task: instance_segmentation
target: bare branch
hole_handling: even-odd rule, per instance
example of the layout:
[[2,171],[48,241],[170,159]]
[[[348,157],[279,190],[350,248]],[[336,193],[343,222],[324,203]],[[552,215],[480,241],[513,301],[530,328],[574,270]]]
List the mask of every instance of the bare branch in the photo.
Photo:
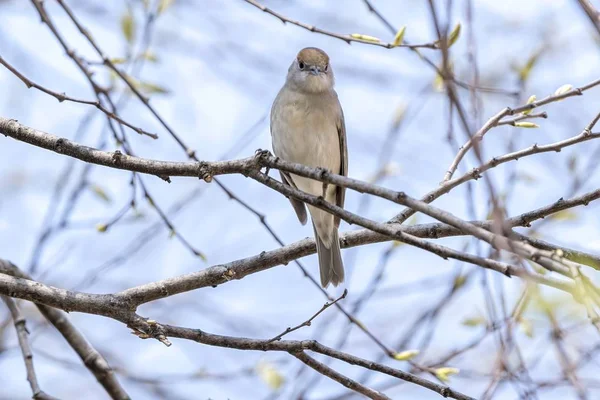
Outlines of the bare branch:
[[186,339],[213,346],[233,348],[242,350],[277,351],[284,351],[292,354],[308,350],[330,357],[334,358],[352,365],[356,365],[366,369],[382,373],[429,389],[445,397],[464,400],[473,399],[446,386],[437,384],[412,374],[377,363],[330,348],[312,340],[299,341],[285,340],[273,342],[244,338],[234,338],[227,336],[212,334],[205,331],[184,328],[167,325],[161,325],[168,336]]
[[9,310],[13,319],[19,344],[25,364],[27,373],[27,379],[29,382],[32,392],[32,398],[38,400],[55,400],[55,398],[42,391],[38,383],[33,362],[33,355],[28,338],[29,332],[26,326],[26,320],[21,314],[14,299],[10,297],[2,296],[3,301]]
[[[126,155],[119,152],[107,152],[84,146],[70,140],[27,127],[13,120],[0,117],[0,133],[18,140],[84,161],[108,167],[161,176],[195,176],[209,181],[216,175],[239,173],[247,175],[262,167],[274,168],[297,173],[323,181],[328,177],[327,182],[384,197],[376,186],[348,178],[334,175],[322,170],[317,170],[297,164],[289,163],[271,156],[249,157],[241,160],[209,162],[176,162],[152,160]],[[546,145],[534,145],[529,148],[491,159],[485,164],[470,171],[461,177],[446,182],[436,189],[424,196],[422,201],[431,202],[452,189],[467,181],[479,178],[482,173],[501,164],[535,154],[559,151],[563,148],[600,137],[600,133],[594,133],[584,130],[581,134],[565,140]],[[401,213],[393,222],[405,220],[415,211]],[[394,197],[395,192],[387,191],[388,197]]]
[[314,319],[328,308],[341,300],[345,298],[348,292],[346,288],[341,296],[333,301],[325,303],[319,311],[318,311],[312,316],[309,319],[294,327],[288,327],[286,330],[270,340],[271,342],[280,340],[284,336],[305,326],[311,326],[311,324]]
[[94,106],[110,118],[127,127],[139,134],[148,136],[154,139],[158,139],[158,135],[146,131],[129,123],[103,106],[99,100],[91,101],[93,100],[84,100],[68,96],[64,93],[59,93],[46,88],[32,81],[26,77],[0,56],[0,63],[4,66],[16,76],[29,88],[34,88],[39,90],[56,98],[60,102],[67,101],[75,103],[90,105]]
[[593,4],[588,0],[577,0],[577,1],[588,17],[593,26],[596,30],[600,36],[600,14]]
[[[196,329],[192,329],[160,324],[153,320],[140,317],[132,310],[132,306],[123,300],[123,296],[115,295],[91,295],[54,288],[28,279],[13,264],[3,260],[0,264],[0,293],[11,292],[9,295],[58,308],[68,306],[70,310],[102,315],[124,323],[133,329],[137,336],[143,339],[148,338],[154,338],[163,342],[168,342],[167,337],[174,337],[191,340],[208,345],[246,350],[275,351],[284,351],[292,354],[307,350],[311,350],[330,357],[405,380],[434,391],[445,397],[450,397],[456,399],[472,399],[443,385],[431,382],[417,376],[354,356],[325,346],[315,341],[298,341],[284,340],[276,341],[251,339],[217,335]],[[26,291],[28,295],[21,297]]]
[[[501,121],[504,117],[528,111],[546,104],[559,101],[572,96],[582,95],[584,91],[588,90],[600,84],[600,79],[579,88],[574,88],[564,93],[552,95],[540,100],[512,109],[507,107],[488,120],[481,129],[462,146],[460,148],[443,179],[444,183],[451,179],[459,164],[466,154],[472,147],[475,142],[480,142],[485,134],[491,129],[500,125],[514,125],[514,122],[519,121],[528,117],[534,117],[531,115],[523,115],[510,121]],[[547,114],[544,113],[535,115],[536,117],[547,118]],[[590,127],[585,128],[589,131],[592,129],[595,123]]]
[[[205,178],[221,173],[241,172],[287,196],[292,196],[333,213],[348,221],[419,247],[427,249],[445,257],[465,257],[455,251],[427,243],[399,232],[388,225],[379,224],[349,212],[315,197],[286,186],[257,171],[262,166],[280,169],[300,175],[379,196],[403,205],[416,209],[415,204],[434,217],[440,218],[439,210],[434,210],[421,202],[411,199],[400,193],[352,179],[334,175],[322,170],[317,170],[301,165],[288,163],[260,152],[258,157],[228,162],[202,163],[175,163],[141,159],[116,153],[112,154],[81,146],[73,142],[24,127],[14,121],[0,119],[0,132],[53,150],[62,154],[75,155],[85,160],[93,160],[100,164],[132,169],[138,171],[166,175],[199,175]],[[524,155],[559,149],[565,146],[600,136],[584,131],[579,136],[550,145],[533,147],[525,150],[504,156],[500,159],[494,159],[480,169],[478,173],[507,160],[514,159]],[[437,191],[440,194],[463,181],[473,179],[476,175],[471,173],[448,183]],[[481,238],[491,243],[495,237],[488,232],[475,227]],[[497,264],[491,265],[486,262],[486,266],[506,273],[508,269]],[[467,223],[462,229],[474,227]],[[454,223],[462,224],[464,222],[454,219]],[[528,254],[534,254],[532,249],[530,247]],[[427,200],[431,201],[433,197],[427,196]],[[471,258],[471,262],[481,260]],[[506,247],[508,243],[504,242],[502,246]]]
[[289,23],[307,30],[313,32],[321,34],[341,40],[349,44],[353,42],[383,47],[389,49],[397,47],[404,47],[414,49],[422,48],[437,49],[438,47],[433,43],[410,45],[405,43],[397,45],[390,43],[383,42],[376,38],[372,38],[371,40],[362,38],[359,34],[358,36],[340,34],[324,30],[317,27],[293,20],[262,5],[254,0],[243,0],[256,7],[262,11],[275,17],[285,24],[285,23]]
[[[123,389],[110,366],[104,358],[87,340],[83,335],[69,320],[68,316],[63,312],[57,309],[42,304],[36,303],[37,307],[47,320],[56,328],[82,360],[85,365],[96,378],[113,400],[126,400],[130,399],[129,395]],[[24,279],[32,279],[10,262],[0,259],[0,269],[1,273]]]
[[[586,141],[590,139],[590,132],[586,129],[578,135],[558,142],[545,145],[539,145],[535,144],[528,148],[517,151],[490,159],[486,163],[472,169],[460,177],[444,182],[437,188],[431,191],[422,197],[422,201],[431,202],[458,186],[468,181],[480,178],[483,173],[501,164],[511,161],[516,161],[524,157],[536,154],[551,152],[560,152],[562,149],[578,143]],[[403,222],[415,213],[413,210],[407,209],[392,219],[393,222]],[[594,134],[591,134],[593,139],[598,137]]]
[[292,353],[296,358],[323,375],[328,377],[338,382],[349,389],[362,394],[371,399],[380,400],[391,400],[389,397],[382,393],[369,388],[341,374],[324,364],[309,356],[304,352]]

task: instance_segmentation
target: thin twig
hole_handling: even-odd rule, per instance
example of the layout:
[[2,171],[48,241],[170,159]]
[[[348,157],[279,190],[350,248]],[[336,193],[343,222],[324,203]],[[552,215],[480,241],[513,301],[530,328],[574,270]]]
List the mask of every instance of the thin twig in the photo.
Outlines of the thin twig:
[[395,45],[391,43],[383,42],[376,38],[372,38],[371,40],[363,39],[359,36],[355,36],[335,33],[321,29],[312,25],[306,24],[289,18],[266,7],[254,0],[244,0],[246,3],[250,4],[264,12],[277,18],[284,23],[289,23],[307,30],[313,32],[321,34],[341,40],[349,44],[355,42],[382,47],[389,49],[397,47],[403,47],[413,49],[422,48],[435,49],[439,48],[433,43],[431,43],[412,45],[406,43]]
[[312,321],[320,314],[326,310],[326,309],[335,304],[339,301],[345,298],[348,292],[346,288],[342,295],[333,301],[325,303],[319,311],[318,311],[312,316],[309,319],[294,327],[289,327],[283,332],[268,341],[271,342],[281,340],[282,337],[305,326],[311,326]]
[[3,65],[16,76],[29,88],[34,88],[56,98],[60,102],[68,101],[75,103],[90,105],[94,106],[110,118],[127,127],[139,134],[148,136],[154,139],[157,139],[159,135],[148,132],[139,127],[134,126],[123,119],[103,106],[99,100],[94,100],[96,101],[80,99],[68,96],[64,93],[58,93],[42,86],[32,81],[26,77],[0,56],[0,64]]
[[32,398],[38,400],[55,400],[56,398],[47,394],[41,390],[37,378],[33,362],[33,354],[30,346],[28,337],[29,333],[26,326],[26,321],[20,312],[14,299],[4,296],[0,296],[9,310],[14,322],[18,340],[26,367],[27,376],[32,392]]
[[292,353],[292,355],[316,371],[325,376],[326,376],[339,383],[351,390],[361,394],[371,399],[378,400],[391,400],[389,397],[382,393],[367,387],[343,375],[324,364],[309,356],[304,352],[298,352],[296,353]]

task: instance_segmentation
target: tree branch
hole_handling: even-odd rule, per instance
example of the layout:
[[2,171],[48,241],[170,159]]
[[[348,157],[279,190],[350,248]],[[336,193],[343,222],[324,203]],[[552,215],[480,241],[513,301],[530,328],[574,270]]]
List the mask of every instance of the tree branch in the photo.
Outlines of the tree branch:
[[330,378],[333,380],[338,382],[349,389],[364,395],[370,399],[379,400],[391,400],[389,397],[382,393],[367,387],[341,374],[324,364],[309,356],[304,352],[297,352],[291,354],[305,364],[321,374]]
[[[81,359],[85,365],[95,377],[112,399],[117,400],[129,400],[130,396],[126,393],[117,379],[114,372],[104,358],[87,340],[83,335],[69,320],[68,316],[63,312],[55,308],[49,307],[43,304],[35,303],[36,306],[47,320],[55,327]],[[24,279],[31,279],[27,274],[22,271],[13,264],[0,258],[0,273]]]
[[64,93],[59,93],[46,88],[30,80],[21,73],[0,56],[0,63],[4,66],[25,84],[29,88],[34,88],[51,96],[56,98],[60,102],[67,101],[75,103],[90,105],[94,106],[110,118],[127,127],[139,134],[148,136],[154,139],[158,139],[158,135],[146,131],[129,123],[103,106],[99,100],[91,101],[93,100],[84,100],[68,96]]
[[[254,173],[262,167],[274,168],[306,175],[307,171],[315,179],[323,181],[325,176],[332,177],[333,175],[326,172],[297,164],[289,163],[271,156],[261,155],[238,160],[210,162],[176,162],[145,159],[124,154],[118,151],[106,152],[79,144],[70,140],[24,126],[16,121],[0,117],[0,133],[24,142],[84,161],[112,168],[161,176],[194,176],[210,181],[215,175],[240,173],[260,181],[273,188],[273,183],[267,183],[265,178]],[[557,142],[546,145],[534,145],[529,148],[493,158],[486,163],[472,170],[460,177],[446,182],[427,194],[421,199],[429,203],[463,183],[480,177],[482,173],[503,163],[539,153],[559,151],[563,148],[600,137],[600,133],[592,133],[585,130],[579,135]],[[331,183],[345,186],[382,197],[382,191],[378,186],[343,177],[337,176]],[[392,222],[402,222],[416,212],[408,208],[392,220]],[[300,191],[294,191],[293,196]]]
[[[569,97],[582,95],[584,91],[588,90],[600,84],[600,79],[578,88],[574,88],[564,93],[551,95],[543,99],[513,109],[506,107],[486,122],[481,129],[466,142],[459,150],[444,177],[443,182],[447,182],[451,179],[459,164],[469,150],[473,147],[474,143],[480,142],[488,131],[497,126],[502,125],[514,125],[515,122],[523,119],[536,117],[547,118],[546,113],[534,115],[523,115],[509,121],[501,121],[505,117],[521,113],[524,111],[529,111],[540,106],[559,101]],[[593,125],[587,129],[592,130]]]
[[317,27],[300,22],[289,18],[266,7],[254,0],[244,0],[246,3],[250,4],[264,12],[277,18],[284,23],[289,23],[312,32],[321,34],[341,40],[349,44],[353,42],[383,47],[389,49],[397,47],[404,47],[414,49],[422,48],[437,49],[438,47],[433,43],[410,45],[405,43],[396,45],[380,41],[378,38],[361,38],[361,35],[344,35],[324,30]]
[[293,340],[285,340],[273,342],[266,340],[261,340],[245,338],[236,338],[208,333],[200,330],[184,328],[167,325],[161,325],[166,335],[186,339],[213,346],[233,348],[243,350],[274,351],[282,351],[290,353],[296,353],[308,350],[330,357],[334,358],[352,365],[356,365],[366,369],[392,376],[421,386],[436,392],[444,397],[465,400],[473,398],[453,390],[446,386],[437,384],[415,375],[339,351],[325,346],[314,340],[297,341]]
[[276,341],[280,340],[284,336],[305,326],[311,326],[313,320],[331,306],[338,303],[341,300],[345,298],[348,292],[346,288],[343,293],[336,299],[332,301],[325,303],[321,308],[321,309],[311,316],[309,319],[294,327],[289,327],[283,332],[269,340],[271,341]]
[[32,398],[36,400],[57,400],[54,397],[49,395],[42,391],[38,383],[33,362],[33,355],[28,338],[29,332],[26,326],[26,320],[21,314],[14,299],[5,296],[1,296],[3,301],[9,310],[14,322],[18,340],[26,367],[27,376],[32,392]]
[[[309,350],[355,365],[402,379],[434,391],[444,396],[464,400],[472,398],[442,385],[437,384],[412,374],[376,363],[330,348],[312,340],[304,341],[281,340],[277,341],[232,337],[213,334],[200,330],[160,324],[153,320],[140,317],[133,310],[123,303],[123,296],[117,295],[90,295],[53,288],[28,279],[16,266],[0,259],[0,294],[8,294],[12,297],[16,297],[62,309],[64,305],[73,306],[71,310],[101,315],[123,322],[133,329],[137,336],[144,339],[149,338],[154,338],[168,343],[167,337],[173,337],[191,340],[207,345],[245,350],[272,351],[283,351],[291,354]],[[80,299],[84,299],[81,306],[76,305]],[[6,275],[10,272],[16,276]],[[28,295],[20,296],[24,293]]]
[[600,36],[600,14],[589,0],[577,0],[577,1],[588,17],[593,26]]

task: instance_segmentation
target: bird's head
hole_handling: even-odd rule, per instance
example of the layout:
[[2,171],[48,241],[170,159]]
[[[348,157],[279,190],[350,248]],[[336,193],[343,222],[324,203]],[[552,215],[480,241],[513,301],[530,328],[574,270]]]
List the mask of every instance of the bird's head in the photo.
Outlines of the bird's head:
[[288,84],[292,86],[298,90],[310,93],[316,93],[325,92],[333,89],[334,83],[334,79],[333,72],[329,63],[329,57],[323,50],[313,47],[309,47],[301,50],[289,68],[287,79]]

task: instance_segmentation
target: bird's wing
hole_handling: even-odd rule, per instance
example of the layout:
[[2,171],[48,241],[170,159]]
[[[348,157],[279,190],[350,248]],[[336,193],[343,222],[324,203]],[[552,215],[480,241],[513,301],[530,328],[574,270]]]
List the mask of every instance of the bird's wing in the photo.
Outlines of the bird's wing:
[[[303,202],[292,197],[288,197],[288,198],[292,205],[294,209],[301,224],[304,225],[307,223],[307,215],[306,208]],[[297,189],[297,187],[293,181],[288,173],[280,171],[281,178],[283,183]]]
[[[340,169],[339,174],[344,176],[348,176],[348,155],[345,122],[342,108],[340,107],[340,116],[337,122],[337,127],[339,139],[340,157]],[[336,193],[336,204],[343,209],[345,200],[345,187],[338,186]],[[334,219],[335,223],[335,227],[339,227],[340,222],[340,218],[336,215]]]

